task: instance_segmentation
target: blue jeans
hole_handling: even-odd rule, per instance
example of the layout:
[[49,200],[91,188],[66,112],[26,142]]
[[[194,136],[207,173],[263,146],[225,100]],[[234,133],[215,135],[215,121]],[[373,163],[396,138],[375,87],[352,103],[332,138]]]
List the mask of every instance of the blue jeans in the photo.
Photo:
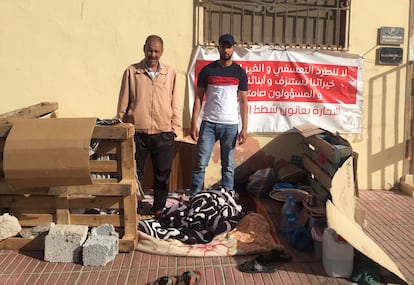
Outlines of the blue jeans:
[[205,170],[208,165],[214,145],[218,139],[220,142],[221,169],[222,179],[222,186],[228,189],[233,189],[234,185],[234,168],[233,157],[237,139],[238,131],[238,124],[226,124],[214,123],[206,121],[203,121],[200,128],[199,137],[197,145],[197,150],[196,163],[193,171],[192,182],[190,190],[190,195],[195,195],[201,192],[203,186],[205,174]]

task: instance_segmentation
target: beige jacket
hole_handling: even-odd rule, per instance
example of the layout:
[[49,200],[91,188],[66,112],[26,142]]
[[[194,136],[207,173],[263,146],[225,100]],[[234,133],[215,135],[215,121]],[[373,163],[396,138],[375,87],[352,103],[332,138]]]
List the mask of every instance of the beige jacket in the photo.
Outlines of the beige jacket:
[[117,111],[117,117],[123,122],[133,123],[137,132],[151,134],[155,134],[163,132],[173,132],[177,135],[182,127],[182,117],[179,108],[178,96],[175,84],[176,82],[176,74],[174,69],[162,63],[159,73],[153,81],[145,69],[144,60],[128,67],[123,74],[122,83],[119,96]]

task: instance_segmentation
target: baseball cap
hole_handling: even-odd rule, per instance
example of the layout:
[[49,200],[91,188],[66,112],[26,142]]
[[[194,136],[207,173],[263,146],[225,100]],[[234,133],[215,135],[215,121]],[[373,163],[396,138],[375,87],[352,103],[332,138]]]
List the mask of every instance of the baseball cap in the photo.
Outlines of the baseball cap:
[[219,45],[220,45],[225,42],[227,42],[231,44],[232,45],[236,44],[235,43],[235,41],[232,35],[230,34],[224,34],[219,37]]

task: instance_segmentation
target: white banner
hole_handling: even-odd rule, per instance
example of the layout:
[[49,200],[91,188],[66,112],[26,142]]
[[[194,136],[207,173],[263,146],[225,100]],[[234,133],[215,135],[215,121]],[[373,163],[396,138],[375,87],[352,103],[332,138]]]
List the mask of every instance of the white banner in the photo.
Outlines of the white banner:
[[[363,62],[362,57],[350,53],[302,49],[274,49],[268,46],[247,48],[236,47],[233,56],[233,61],[241,65],[245,70],[248,76],[249,84],[248,133],[275,132],[284,132],[298,125],[311,123],[332,132],[349,133],[361,133],[362,107],[362,66]],[[217,48],[209,48],[197,46],[194,53],[188,76],[190,114],[192,111],[198,74],[202,67],[212,61],[219,59],[219,54]]]

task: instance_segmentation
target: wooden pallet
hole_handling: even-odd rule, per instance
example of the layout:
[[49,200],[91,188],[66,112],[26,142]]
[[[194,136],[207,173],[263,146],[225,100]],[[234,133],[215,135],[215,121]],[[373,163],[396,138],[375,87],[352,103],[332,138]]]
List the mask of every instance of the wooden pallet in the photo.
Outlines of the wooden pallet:
[[41,103],[23,108],[11,111],[6,113],[0,114],[0,121],[11,121],[16,118],[44,118],[48,116],[52,117],[56,117],[56,112],[58,108],[58,103],[54,102],[41,102]]
[[[120,235],[119,252],[128,252],[134,250],[138,242],[137,228],[138,224],[136,191],[138,186],[135,177],[136,169],[134,157],[135,148],[133,139],[134,127],[130,124],[119,124],[103,126],[95,126],[92,138],[100,141],[99,145],[94,156],[90,158],[90,170],[93,184],[87,185],[78,185],[59,187],[50,187],[23,189],[11,189],[4,178],[3,165],[3,147],[12,124],[0,124],[0,209],[17,217],[22,227],[32,227],[53,222],[57,224],[71,224],[86,225],[91,227],[103,224],[113,224]],[[40,238],[27,238],[14,237],[0,241],[0,249],[17,249],[40,250],[44,249],[44,240]],[[77,213],[84,209],[94,209],[95,207],[109,213],[105,214],[91,214]],[[105,160],[97,160],[96,157],[105,157]],[[119,212],[112,214],[108,212]]]

